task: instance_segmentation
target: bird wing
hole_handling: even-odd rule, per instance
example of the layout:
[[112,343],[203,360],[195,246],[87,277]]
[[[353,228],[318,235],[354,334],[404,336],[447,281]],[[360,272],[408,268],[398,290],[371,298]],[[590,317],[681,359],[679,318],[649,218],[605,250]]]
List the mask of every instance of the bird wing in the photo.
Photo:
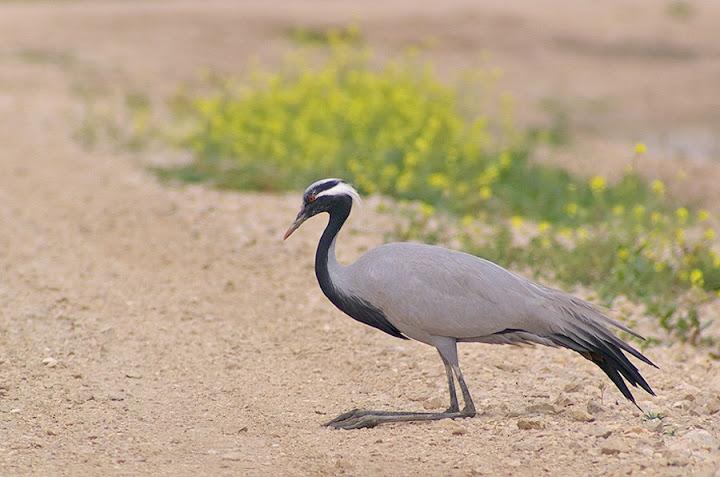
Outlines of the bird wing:
[[605,328],[609,323],[635,335],[631,330],[606,316],[591,304],[557,290],[542,286],[509,271],[491,262],[465,253],[434,246],[409,243],[386,244],[368,252],[350,267],[352,280],[348,285],[361,297],[381,309],[390,321],[402,331],[412,335],[414,330],[437,336],[447,336],[462,339],[480,338],[510,330],[520,330],[540,336],[564,331],[569,326],[581,325]]

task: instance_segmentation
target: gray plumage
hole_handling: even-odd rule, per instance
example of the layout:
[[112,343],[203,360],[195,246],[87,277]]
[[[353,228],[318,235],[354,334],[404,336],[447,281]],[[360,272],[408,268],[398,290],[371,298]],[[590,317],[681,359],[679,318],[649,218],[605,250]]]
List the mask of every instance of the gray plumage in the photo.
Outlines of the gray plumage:
[[[467,417],[476,413],[458,366],[456,342],[478,342],[496,344],[516,344],[527,343],[569,348],[597,364],[617,386],[626,398],[636,403],[623,379],[654,394],[635,366],[624,356],[623,351],[653,366],[652,362],[631,346],[614,335],[608,327],[613,326],[638,337],[632,330],[612,319],[591,304],[561,291],[542,286],[481,258],[441,247],[412,243],[391,243],[370,250],[348,266],[343,266],[335,259],[335,241],[339,230],[350,211],[354,190],[337,178],[317,182],[306,189],[304,207],[287,235],[307,218],[320,212],[329,212],[330,220],[319,246],[316,258],[316,271],[322,290],[338,307],[358,320],[394,335],[407,337],[436,347],[445,363],[451,394],[451,408],[445,413],[433,414],[432,418]],[[356,411],[339,417],[328,424],[342,428],[365,427],[388,421],[426,419],[418,413],[386,413],[371,411]],[[466,404],[465,415],[447,415],[458,411],[452,377],[453,371],[460,382]]]

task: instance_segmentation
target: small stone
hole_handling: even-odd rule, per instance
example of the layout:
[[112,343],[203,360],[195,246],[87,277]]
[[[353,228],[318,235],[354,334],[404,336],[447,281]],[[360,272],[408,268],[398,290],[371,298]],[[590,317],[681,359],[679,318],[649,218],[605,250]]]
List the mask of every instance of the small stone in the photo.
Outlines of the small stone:
[[527,414],[556,414],[557,410],[551,404],[545,403],[540,403],[542,404],[537,404],[529,406],[525,409]]
[[594,415],[597,414],[604,412],[604,408],[599,404],[595,401],[591,400],[587,402],[587,412]]
[[14,408],[9,411],[10,414],[18,414],[22,411],[18,408]]
[[573,420],[580,422],[591,422],[595,420],[595,418],[587,412],[581,409],[574,409],[570,414]]
[[596,429],[594,435],[601,438],[606,439],[611,435],[613,431],[606,428],[598,428],[600,429]]
[[712,415],[717,413],[720,412],[720,398],[716,398],[711,400],[706,404],[706,410],[707,414]]
[[680,447],[693,450],[716,450],[720,445],[720,443],[716,437],[706,430],[702,429],[693,429],[684,434],[680,439],[678,443]]
[[643,434],[649,432],[647,429],[637,426],[625,430],[625,434]]
[[49,368],[53,368],[57,367],[58,363],[58,362],[55,358],[49,357],[47,357],[42,360],[42,364]]
[[544,428],[544,425],[540,421],[534,420],[525,419],[521,419],[517,421],[517,427],[522,430],[539,430]]
[[453,420],[446,420],[442,422],[442,427],[453,435],[464,435],[467,431],[465,427],[461,424]]
[[564,387],[564,391],[568,393],[573,393],[581,391],[583,389],[584,385],[581,381],[577,381],[577,382],[570,383],[568,384]]
[[615,455],[620,454],[623,450],[625,446],[622,441],[616,438],[610,438],[605,441],[601,447],[601,454],[608,455]]
[[672,404],[672,408],[677,409],[683,410],[687,410],[690,409],[691,405],[690,406],[690,401],[685,400],[681,400]]
[[138,373],[133,372],[129,372],[125,374],[125,377],[131,379],[142,379],[142,375]]
[[222,460],[234,461],[238,461],[242,460],[244,456],[239,452],[228,452],[224,454],[221,457]]
[[690,452],[684,449],[668,449],[663,452],[663,455],[667,460],[668,465],[674,466],[681,467],[687,466],[690,462]]
[[117,393],[110,393],[107,398],[111,401],[123,401],[126,397],[124,393],[120,392],[115,392]]
[[443,407],[445,403],[445,402],[442,398],[438,397],[435,397],[424,401],[423,405],[424,409],[428,410],[433,409],[438,409]]

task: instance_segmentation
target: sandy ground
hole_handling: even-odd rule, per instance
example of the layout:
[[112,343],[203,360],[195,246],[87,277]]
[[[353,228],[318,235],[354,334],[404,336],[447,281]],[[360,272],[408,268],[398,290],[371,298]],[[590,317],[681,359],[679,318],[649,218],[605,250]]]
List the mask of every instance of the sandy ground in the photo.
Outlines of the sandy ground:
[[[196,187],[174,188],[161,185],[144,169],[156,153],[87,152],[71,139],[80,113],[73,87],[91,75],[117,87],[141,85],[159,98],[204,67],[239,72],[250,51],[274,57],[286,46],[276,29],[303,20],[330,21],[358,15],[370,31],[400,45],[410,25],[418,23],[460,44],[473,36],[472,22],[513,31],[520,25],[534,32],[564,28],[582,31],[578,24],[553,14],[584,16],[572,2],[554,2],[555,9],[520,12],[512,2],[489,2],[488,16],[458,2],[408,11],[405,4],[368,3],[364,9],[328,2],[256,4],[225,3],[120,3],[0,4],[0,358],[0,475],[493,475],[717,475],[720,464],[720,376],[706,353],[679,345],[646,350],[661,370],[641,368],[659,397],[636,394],[642,406],[666,417],[649,421],[627,403],[594,366],[571,353],[558,350],[465,345],[460,359],[480,413],[472,420],[386,426],[352,432],[325,430],[320,423],[349,408],[438,409],[446,407],[444,372],[436,353],[425,345],[397,340],[356,323],[330,307],[317,287],[312,269],[313,251],[323,220],[310,222],[286,244],[278,239],[297,209],[299,197],[220,192]],[[349,260],[379,241],[391,225],[370,206],[354,217],[340,244],[340,257]],[[649,94],[688,124],[712,125],[711,94],[694,103],[687,96],[666,103]],[[516,32],[487,46],[502,58],[534,39]],[[596,13],[598,25],[585,38],[625,17],[612,12],[627,4],[641,12],[643,2],[613,2],[614,7]],[[705,15],[684,42],[701,51],[709,50]],[[632,102],[626,109],[661,130],[674,124]],[[542,75],[537,84],[563,89],[561,59],[556,57],[552,74]],[[656,18],[634,36],[647,38],[669,27]],[[710,71],[718,65],[701,54],[682,61],[697,62],[698,71]],[[673,72],[657,81],[682,83],[682,67],[671,58]],[[709,79],[688,72],[699,95]],[[710,163],[697,165],[705,176],[717,172]],[[634,77],[627,69],[616,72],[619,77]]]

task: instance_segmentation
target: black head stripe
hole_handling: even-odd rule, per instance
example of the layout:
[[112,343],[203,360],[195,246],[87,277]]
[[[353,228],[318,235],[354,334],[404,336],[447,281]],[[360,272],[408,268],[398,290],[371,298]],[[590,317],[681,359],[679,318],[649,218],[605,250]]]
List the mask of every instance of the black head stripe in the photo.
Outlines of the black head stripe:
[[342,182],[341,180],[330,180],[325,182],[324,182],[313,187],[307,190],[304,195],[304,199],[306,199],[312,195],[317,195],[322,192],[332,188]]

